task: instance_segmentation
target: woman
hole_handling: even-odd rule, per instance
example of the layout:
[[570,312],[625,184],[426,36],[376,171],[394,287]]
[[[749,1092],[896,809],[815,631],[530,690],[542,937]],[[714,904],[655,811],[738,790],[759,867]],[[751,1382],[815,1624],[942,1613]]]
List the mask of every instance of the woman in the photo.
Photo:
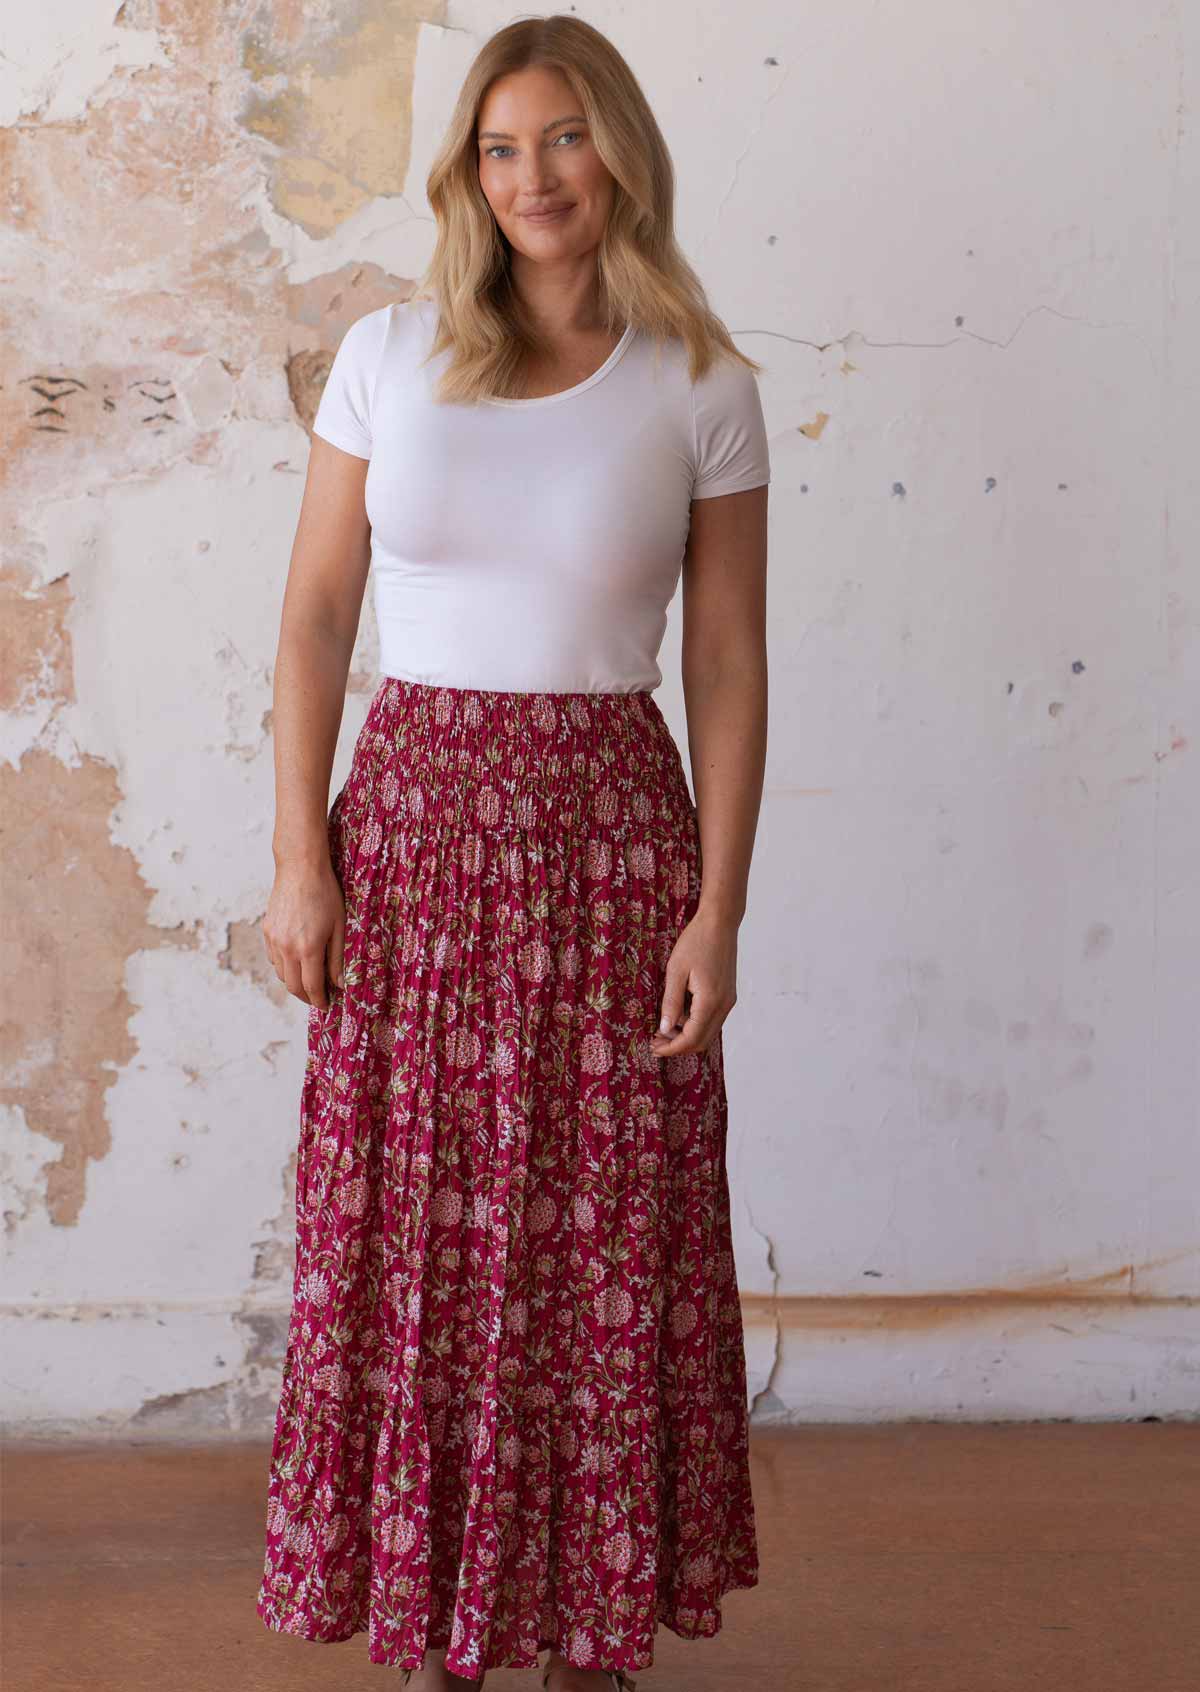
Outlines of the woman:
[[[726,1113],[720,1028],[735,999],[735,961],[765,757],[764,615],[767,445],[756,383],[673,241],[671,161],[635,78],[608,40],[575,17],[517,21],[487,42],[470,72],[428,189],[439,232],[431,268],[414,298],[359,317],[342,339],[321,399],[285,603],[275,683],[277,765],[276,878],[263,930],[278,977],[310,1007],[299,1147],[294,1302],[270,1469],[266,1564],[257,1609],[269,1627],[325,1642],[368,1629],[368,1655],[429,1692],[478,1686],[489,1667],[545,1665],[548,1692],[632,1688],[660,1621],[685,1638],[716,1633],[722,1593],[757,1582],[744,1361],[724,1162]],[[382,672],[342,791],[324,808],[368,563],[374,564]],[[682,571],[685,585],[683,670],[697,805],[653,692],[667,605]]]

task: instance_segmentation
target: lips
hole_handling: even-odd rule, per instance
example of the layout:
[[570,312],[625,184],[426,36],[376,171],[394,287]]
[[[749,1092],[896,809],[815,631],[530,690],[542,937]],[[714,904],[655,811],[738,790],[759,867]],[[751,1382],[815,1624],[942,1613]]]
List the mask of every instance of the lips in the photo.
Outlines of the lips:
[[566,203],[558,206],[529,212],[522,214],[527,220],[537,223],[547,223],[559,219],[571,210],[573,203]]

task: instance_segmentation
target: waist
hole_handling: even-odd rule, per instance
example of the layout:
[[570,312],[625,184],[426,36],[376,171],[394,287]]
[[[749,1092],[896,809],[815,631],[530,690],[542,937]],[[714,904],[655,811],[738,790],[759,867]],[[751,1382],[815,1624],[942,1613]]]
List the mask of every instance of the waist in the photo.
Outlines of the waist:
[[355,747],[352,782],[377,812],[411,824],[457,825],[465,828],[552,831],[581,827],[614,837],[663,830],[673,836],[693,822],[695,813],[677,744],[650,690],[592,692],[458,688],[385,676],[374,695]]

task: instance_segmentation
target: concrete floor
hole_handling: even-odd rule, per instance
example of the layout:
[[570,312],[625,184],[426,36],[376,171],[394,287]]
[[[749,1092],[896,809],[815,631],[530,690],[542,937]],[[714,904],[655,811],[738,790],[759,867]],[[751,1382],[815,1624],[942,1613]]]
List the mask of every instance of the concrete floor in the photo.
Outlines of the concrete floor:
[[[639,1692],[1161,1692],[1200,1690],[1200,1427],[1179,1424],[1023,1425],[904,1424],[895,1426],[809,1426],[754,1435],[754,1482],[763,1575],[759,1588],[726,1596],[724,1630],[713,1640],[685,1642],[660,1629],[655,1666],[639,1675]],[[5,1571],[3,1644],[5,1692],[294,1692],[399,1687],[399,1674],[366,1660],[365,1634],[338,1645],[315,1644],[267,1631],[253,1609],[262,1556],[266,1445],[10,1445],[4,1460]],[[488,1692],[537,1692],[531,1672],[495,1671]]]

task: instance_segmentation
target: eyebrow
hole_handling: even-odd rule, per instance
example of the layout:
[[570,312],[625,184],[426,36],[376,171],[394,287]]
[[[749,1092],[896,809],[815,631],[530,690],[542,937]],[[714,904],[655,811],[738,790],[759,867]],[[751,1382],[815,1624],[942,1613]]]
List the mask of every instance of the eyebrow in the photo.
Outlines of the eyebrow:
[[[542,127],[542,135],[547,134],[556,127],[562,124],[569,123],[586,124],[587,119],[578,115],[571,115],[553,120]],[[478,131],[477,140],[489,139],[516,140],[515,136],[509,132],[489,131]]]

